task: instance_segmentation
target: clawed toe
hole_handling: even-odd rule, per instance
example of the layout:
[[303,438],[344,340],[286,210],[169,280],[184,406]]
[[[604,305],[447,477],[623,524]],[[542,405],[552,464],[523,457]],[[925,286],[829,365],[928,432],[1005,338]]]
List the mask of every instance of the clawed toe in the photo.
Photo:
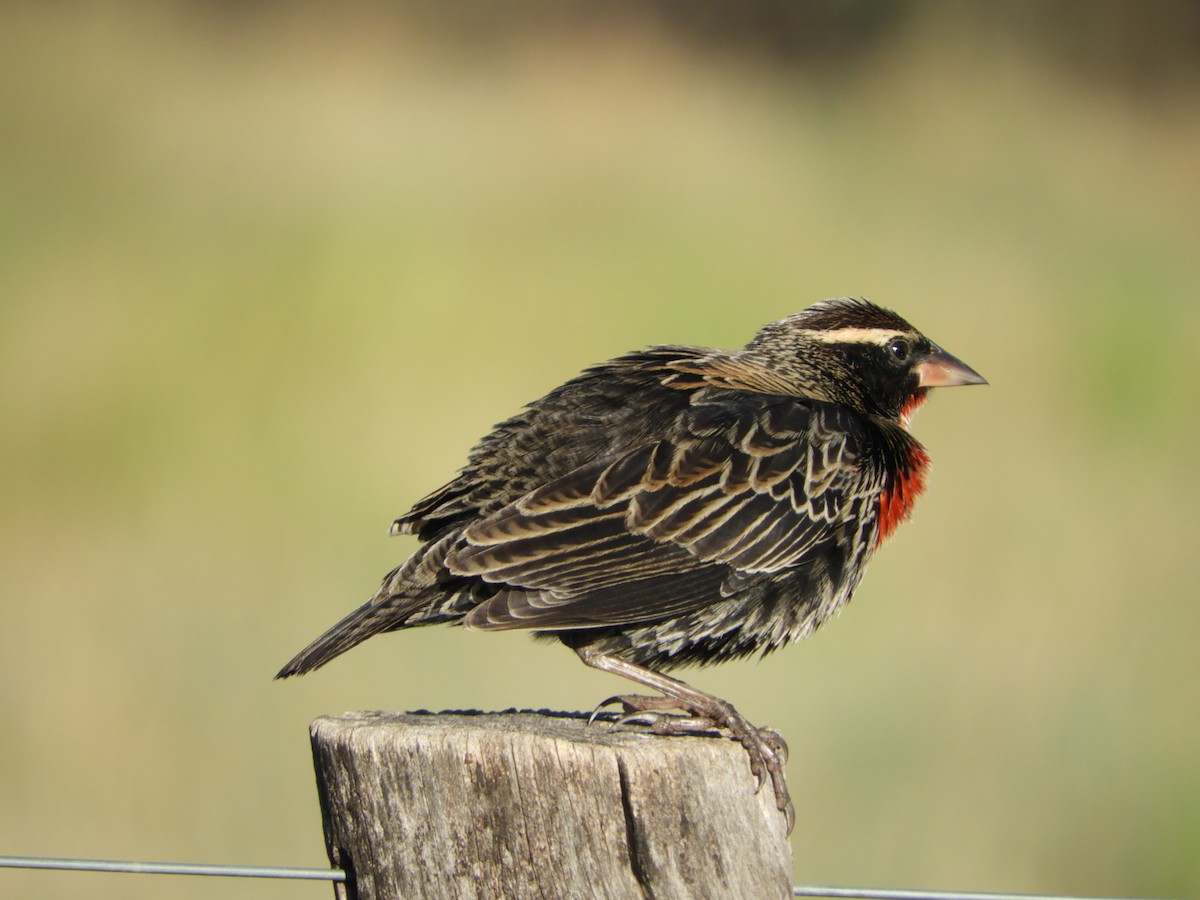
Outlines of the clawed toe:
[[780,733],[771,728],[764,727],[758,729],[759,734],[765,744],[770,750],[772,754],[779,759],[781,765],[785,765],[789,758],[789,748],[787,743]]
[[588,725],[592,724],[606,707],[620,704],[624,713],[610,723],[610,729],[615,729],[626,725],[635,723],[652,725],[655,720],[664,717],[664,710],[679,708],[678,703],[670,698],[663,696],[633,695],[614,695],[602,701],[595,707],[588,720]]
[[745,747],[750,758],[751,773],[757,778],[756,793],[762,790],[769,778],[772,785],[776,806],[785,816],[786,832],[790,834],[794,826],[795,816],[783,769],[788,757],[787,743],[777,733],[769,729],[754,729],[751,725],[749,730],[731,729],[734,737]]

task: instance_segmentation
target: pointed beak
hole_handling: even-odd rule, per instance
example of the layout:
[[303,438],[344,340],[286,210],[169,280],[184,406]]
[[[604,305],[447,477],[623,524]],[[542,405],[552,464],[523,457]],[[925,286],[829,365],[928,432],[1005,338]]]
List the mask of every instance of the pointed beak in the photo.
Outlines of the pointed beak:
[[919,386],[923,388],[958,386],[977,384],[987,384],[986,380],[975,371],[957,358],[936,347],[934,351],[914,367],[919,377]]

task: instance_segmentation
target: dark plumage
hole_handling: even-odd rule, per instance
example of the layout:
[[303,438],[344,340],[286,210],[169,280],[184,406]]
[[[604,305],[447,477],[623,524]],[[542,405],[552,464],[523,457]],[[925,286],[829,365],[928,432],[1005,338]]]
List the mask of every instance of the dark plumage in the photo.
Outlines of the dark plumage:
[[[475,447],[460,474],[394,522],[391,533],[414,533],[423,541],[418,551],[385,578],[378,593],[286,664],[279,678],[311,671],[376,633],[447,621],[482,630],[523,629],[556,636],[591,666],[624,675],[666,696],[617,698],[631,714],[676,707],[730,732],[747,747],[760,782],[771,773],[781,809],[789,806],[782,776],[782,741],[753,727],[727,703],[660,673],[683,664],[704,664],[770,651],[807,635],[850,599],[873,550],[910,511],[923,485],[928,456],[907,430],[907,419],[931,387],[983,383],[975,372],[940,349],[896,314],[859,299],[827,300],[765,328],[740,352],[660,345],[594,366],[499,425]],[[655,720],[659,731],[694,728],[673,717]]]

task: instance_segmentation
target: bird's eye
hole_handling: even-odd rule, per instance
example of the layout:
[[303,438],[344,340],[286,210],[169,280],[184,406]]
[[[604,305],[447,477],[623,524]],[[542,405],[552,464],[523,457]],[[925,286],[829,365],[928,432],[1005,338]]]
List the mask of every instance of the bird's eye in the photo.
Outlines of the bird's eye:
[[901,338],[895,338],[887,344],[887,350],[895,361],[902,363],[908,360],[911,350],[909,343],[905,340]]

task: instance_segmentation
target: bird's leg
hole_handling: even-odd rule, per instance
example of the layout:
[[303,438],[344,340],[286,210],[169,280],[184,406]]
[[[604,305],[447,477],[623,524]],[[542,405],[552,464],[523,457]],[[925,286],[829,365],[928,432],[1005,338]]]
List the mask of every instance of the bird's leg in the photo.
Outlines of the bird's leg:
[[682,734],[715,729],[726,732],[747,750],[752,774],[757,778],[759,791],[770,776],[777,806],[785,815],[789,834],[794,823],[794,812],[783,771],[787,756],[787,745],[775,731],[755,727],[727,701],[696,689],[684,682],[648,668],[583,646],[576,648],[577,655],[588,666],[627,678],[637,683],[661,692],[662,696],[620,695],[607,700],[599,706],[620,702],[627,715],[618,721],[622,722],[636,718],[644,713],[659,713],[667,709],[680,709],[693,718],[685,719],[656,715],[649,724],[653,732],[663,734]]

